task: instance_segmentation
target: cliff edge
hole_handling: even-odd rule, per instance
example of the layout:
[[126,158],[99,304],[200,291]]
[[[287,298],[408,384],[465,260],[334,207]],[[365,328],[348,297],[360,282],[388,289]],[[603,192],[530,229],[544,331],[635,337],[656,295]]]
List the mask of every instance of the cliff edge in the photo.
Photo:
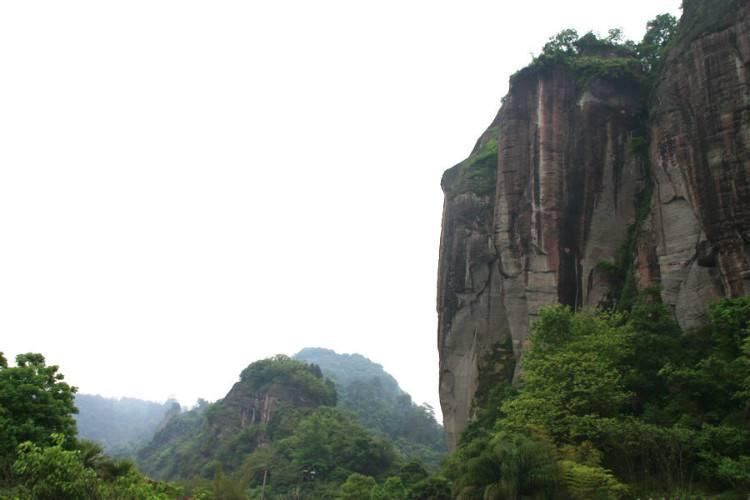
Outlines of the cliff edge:
[[743,295],[749,290],[750,198],[750,4],[749,0],[686,1],[682,18],[657,66],[631,45],[587,34],[579,38],[564,32],[548,44],[542,57],[512,77],[509,91],[498,114],[466,160],[445,172],[441,184],[445,194],[440,252],[437,305],[441,403],[450,447],[454,449],[476,406],[483,403],[489,385],[519,377],[519,360],[528,341],[529,329],[541,307],[559,302],[577,308],[588,306],[623,306],[639,288],[657,285],[683,328],[699,325],[710,302],[721,297]]

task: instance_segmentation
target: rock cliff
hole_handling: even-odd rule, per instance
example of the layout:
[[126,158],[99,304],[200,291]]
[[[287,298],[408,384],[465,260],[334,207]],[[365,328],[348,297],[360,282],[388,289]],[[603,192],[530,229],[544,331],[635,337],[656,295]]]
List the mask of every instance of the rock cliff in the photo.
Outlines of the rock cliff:
[[529,328],[541,307],[558,302],[578,308],[617,303],[638,287],[656,285],[684,328],[699,324],[708,303],[716,298],[743,294],[750,284],[748,252],[750,241],[750,114],[750,1],[686,1],[676,37],[653,78],[620,51],[584,44],[573,63],[535,64],[511,77],[510,89],[498,114],[467,160],[446,171],[441,182],[445,194],[438,280],[438,345],[440,356],[440,396],[449,445],[453,448],[472,415],[472,407],[483,402],[486,384],[518,377],[519,359],[527,343]]
[[149,444],[139,451],[138,459],[141,469],[153,477],[164,479],[187,478],[197,476],[212,477],[217,470],[231,471],[237,468],[245,457],[258,448],[264,447],[293,428],[301,418],[321,406],[332,406],[336,404],[336,392],[332,382],[324,378],[319,368],[282,356],[256,361],[243,370],[238,381],[224,398],[212,404],[202,401],[195,409],[173,415],[162,429],[157,432]]

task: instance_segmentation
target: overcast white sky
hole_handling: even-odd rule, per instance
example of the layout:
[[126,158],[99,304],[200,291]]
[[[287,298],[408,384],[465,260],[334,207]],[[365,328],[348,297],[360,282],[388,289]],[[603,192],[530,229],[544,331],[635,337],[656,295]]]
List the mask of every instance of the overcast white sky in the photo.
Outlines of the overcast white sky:
[[330,347],[340,352],[359,352],[384,365],[416,400],[438,406],[435,291],[442,199],[439,183],[442,171],[463,159],[496,113],[511,73],[527,64],[549,36],[567,27],[600,32],[620,26],[630,38],[641,38],[647,20],[664,11],[678,14],[679,0],[587,1],[286,0],[250,1],[129,0],[41,1],[0,2],[0,349],[11,355],[29,351],[44,353],[81,392],[162,400],[172,395],[185,403],[222,397],[249,362],[278,353],[292,354],[306,346]]

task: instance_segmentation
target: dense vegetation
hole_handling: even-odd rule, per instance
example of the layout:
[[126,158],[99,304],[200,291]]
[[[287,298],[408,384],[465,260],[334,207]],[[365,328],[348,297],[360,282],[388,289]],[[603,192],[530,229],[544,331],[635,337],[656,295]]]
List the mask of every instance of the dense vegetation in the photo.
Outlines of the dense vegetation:
[[[639,43],[624,39],[621,29],[612,29],[603,37],[591,32],[581,35],[574,29],[566,29],[551,38],[531,63],[511,77],[511,87],[522,82],[531,80],[535,86],[537,78],[562,69],[574,76],[579,90],[584,90],[590,82],[597,80],[615,81],[621,86],[626,86],[645,102],[660,70],[663,57],[681,33],[676,18],[669,14],[661,14],[649,22],[643,40]],[[495,190],[498,157],[497,124],[485,132],[472,153],[466,160],[445,171],[440,183],[447,199],[452,200],[457,196],[469,192],[479,196],[492,196]]]
[[[219,471],[235,471],[240,467],[247,456],[260,446],[287,436],[300,420],[318,407],[335,405],[336,393],[332,383],[324,378],[318,367],[293,360],[284,355],[250,364],[241,374],[240,380],[224,398],[212,404],[202,401],[193,409],[172,418],[138,454],[139,465],[149,474],[160,479],[185,479],[193,477],[211,478]],[[273,401],[267,405],[268,420],[262,414],[266,401]]]
[[[77,438],[74,416],[75,389],[65,383],[56,366],[47,366],[40,354],[19,355],[13,368],[0,356],[0,498],[37,499],[171,499],[186,496],[198,499],[292,498],[368,498],[371,491],[374,498],[431,498],[436,487],[445,492],[445,481],[432,479],[420,463],[406,461],[387,438],[369,433],[352,413],[336,407],[335,385],[324,377],[319,367],[281,356],[255,362],[243,371],[238,382],[224,399],[212,404],[202,401],[190,411],[175,414],[140,453],[141,466],[153,476],[176,478],[181,484],[154,481],[138,473],[131,462],[111,460],[95,443]],[[249,410],[262,411],[250,418]],[[366,485],[367,497],[359,496]],[[393,379],[391,388],[399,388]]]
[[494,417],[475,422],[464,434],[459,450],[448,461],[444,473],[453,483],[453,494],[464,499],[537,497],[542,498],[576,498],[687,497],[723,492],[726,498],[750,492],[750,419],[750,298],[727,299],[711,306],[709,323],[702,329],[682,333],[653,290],[642,293],[630,312],[583,311],[575,313],[562,305],[546,308],[533,328],[532,346],[523,359],[523,384],[518,388],[498,387],[491,410]]
[[315,348],[306,348],[298,353],[294,358],[318,365],[324,374],[335,382],[338,395],[338,406],[352,412],[363,426],[378,435],[389,438],[394,444],[398,452],[407,460],[415,460],[423,463],[429,468],[435,468],[447,451],[443,429],[435,420],[434,409],[427,404],[419,405],[415,404],[409,395],[401,390],[396,380],[379,365],[358,354],[339,354],[329,349]]
[[[248,366],[225,398],[212,404],[203,401],[191,410],[174,416],[138,454],[139,466],[152,477],[179,481],[191,495],[219,495],[223,498],[336,498],[340,495],[350,499],[353,486],[361,478],[383,498],[405,498],[433,485],[424,466],[392,444],[386,431],[412,439],[409,450],[418,449],[419,439],[434,440],[433,431],[440,431],[431,412],[417,406],[400,390],[396,381],[379,366],[359,355],[340,355],[324,349],[309,349],[300,354],[318,360],[323,367],[280,356],[256,362]],[[334,374],[344,389],[338,397],[334,384],[324,374]],[[375,432],[361,419],[366,409],[374,411],[369,417],[375,424]],[[359,409],[359,414],[346,410],[350,405]],[[360,380],[359,375],[370,376],[369,380]]]
[[591,31],[580,36],[575,29],[566,29],[551,38],[531,64],[514,75],[511,82],[527,76],[536,76],[560,67],[569,67],[574,73],[581,88],[593,78],[630,82],[646,94],[660,68],[663,57],[678,33],[678,23],[675,17],[669,14],[661,14],[649,22],[643,40],[639,43],[624,39],[621,30],[612,28],[605,37],[601,37]]
[[173,400],[162,404],[133,398],[107,398],[97,395],[75,394],[75,405],[78,409],[78,413],[75,417],[79,436],[84,439],[94,441],[101,445],[105,453],[111,456],[133,457],[137,449],[149,442],[159,426],[176,406],[179,411],[179,404]]
[[136,471],[132,463],[124,461],[113,461],[103,454],[101,448],[92,442],[78,439],[73,415],[77,412],[74,402],[75,388],[68,385],[56,366],[47,366],[43,355],[30,353],[17,356],[15,366],[10,366],[0,352],[0,498],[45,500],[112,499],[157,499],[176,498],[181,490],[173,485],[147,480]]

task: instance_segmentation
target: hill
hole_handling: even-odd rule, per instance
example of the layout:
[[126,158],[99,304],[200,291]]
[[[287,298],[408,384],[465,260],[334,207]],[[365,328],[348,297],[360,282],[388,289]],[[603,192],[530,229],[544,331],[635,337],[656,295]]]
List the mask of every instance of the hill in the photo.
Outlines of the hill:
[[212,404],[203,402],[193,409],[174,416],[138,454],[139,467],[153,478],[186,481],[193,486],[224,481],[232,488],[252,492],[263,488],[267,496],[271,493],[285,495],[293,491],[305,498],[330,498],[350,475],[356,473],[383,479],[397,470],[400,461],[397,453],[387,440],[372,435],[352,415],[336,408],[336,391],[332,382],[324,377],[319,367],[283,356],[253,362],[242,372],[239,380],[224,398]]
[[426,404],[418,405],[413,402],[410,396],[400,388],[395,378],[384,370],[382,366],[359,354],[340,354],[328,349],[320,348],[305,348],[295,355],[295,359],[315,364],[320,367],[324,375],[335,382],[338,394],[338,406],[354,413],[363,426],[393,441],[397,448],[405,457],[422,462],[430,467],[437,466],[440,460],[447,450],[443,430],[435,419],[433,408]]
[[75,405],[80,412],[75,416],[79,438],[91,440],[99,444],[107,454],[115,456],[130,456],[141,446],[145,445],[153,436],[170,411],[177,403],[173,401],[159,403],[132,398],[108,398],[97,395],[83,394],[75,394]]

